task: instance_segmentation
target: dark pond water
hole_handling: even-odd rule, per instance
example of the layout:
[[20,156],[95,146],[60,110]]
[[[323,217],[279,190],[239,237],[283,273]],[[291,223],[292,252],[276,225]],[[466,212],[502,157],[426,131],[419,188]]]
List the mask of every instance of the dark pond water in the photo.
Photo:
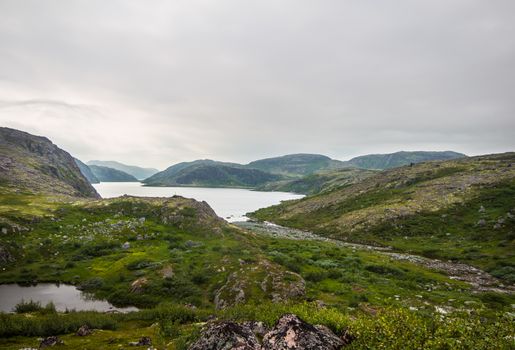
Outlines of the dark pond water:
[[12,312],[16,304],[23,300],[27,301],[31,300],[40,302],[43,307],[49,302],[53,302],[58,311],[70,310],[74,309],[78,311],[91,310],[104,312],[109,311],[127,312],[132,311],[137,311],[136,307],[117,308],[106,301],[93,299],[87,294],[80,291],[75,286],[59,284],[61,285],[43,283],[35,286],[20,286],[16,284],[8,284],[0,285],[0,311],[5,312]]

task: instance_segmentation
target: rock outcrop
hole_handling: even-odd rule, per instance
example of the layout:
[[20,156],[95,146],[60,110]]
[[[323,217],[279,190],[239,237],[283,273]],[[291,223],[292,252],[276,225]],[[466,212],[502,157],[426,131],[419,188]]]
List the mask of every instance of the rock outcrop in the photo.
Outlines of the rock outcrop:
[[344,341],[338,337],[327,327],[318,325],[314,326],[305,322],[293,314],[286,314],[279,319],[273,329],[264,336],[262,350],[336,350],[346,345]]
[[[352,341],[352,337],[346,335],[341,338],[335,335],[331,330],[324,326],[317,325],[315,326],[305,322],[293,314],[286,314],[279,319],[272,330],[268,331],[265,325],[260,322],[247,322],[240,324],[226,321],[220,322],[211,322],[206,325],[201,332],[200,338],[190,346],[189,350],[337,350],[348,344]],[[258,340],[262,337],[262,343]]]
[[256,336],[248,326],[242,325],[232,322],[211,322],[202,331],[202,333],[199,339],[189,347],[189,350],[220,350],[224,349],[245,350],[262,350],[261,346]]
[[65,151],[56,146],[47,138],[33,135],[18,130],[1,127],[0,132],[0,180],[4,186],[16,190],[28,190],[32,192],[54,195],[62,195],[74,197],[100,198],[98,194],[81,172],[73,157]]

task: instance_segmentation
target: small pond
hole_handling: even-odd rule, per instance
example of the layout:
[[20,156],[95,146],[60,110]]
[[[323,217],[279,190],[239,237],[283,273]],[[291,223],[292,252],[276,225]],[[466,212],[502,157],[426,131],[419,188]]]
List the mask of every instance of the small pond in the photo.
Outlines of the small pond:
[[0,285],[0,312],[13,312],[15,305],[22,301],[29,301],[31,300],[39,302],[43,306],[52,301],[58,311],[72,310],[81,311],[95,311],[106,312],[111,311],[124,312],[137,311],[138,309],[134,307],[118,308],[106,301],[93,299],[90,295],[79,290],[74,286],[61,284],[59,285],[47,283],[43,283],[33,286],[22,286],[15,284],[6,284]]

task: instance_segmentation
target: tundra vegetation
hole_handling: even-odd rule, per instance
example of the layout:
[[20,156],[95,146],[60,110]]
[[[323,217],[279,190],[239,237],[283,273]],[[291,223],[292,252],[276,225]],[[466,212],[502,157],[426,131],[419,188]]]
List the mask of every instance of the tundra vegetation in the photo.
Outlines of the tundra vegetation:
[[[96,298],[105,299],[117,306],[136,306],[140,310],[123,314],[68,310],[59,313],[52,304],[42,305],[27,299],[17,305],[12,313],[0,313],[0,349],[38,348],[40,337],[58,336],[67,349],[101,349],[124,348],[131,342],[148,347],[144,340],[150,336],[154,348],[187,349],[200,337],[204,324],[213,320],[263,322],[264,327],[271,327],[285,314],[293,313],[311,324],[323,325],[339,336],[345,334],[352,336],[348,349],[471,349],[510,349],[514,347],[513,244],[513,180],[512,155],[501,155],[468,160],[425,164],[374,174],[354,184],[346,184],[310,197],[256,212],[255,217],[314,232],[325,239],[303,239],[285,234],[273,234],[249,225],[232,225],[217,217],[207,203],[179,197],[163,198],[140,198],[127,196],[111,199],[99,199],[82,177],[78,186],[72,181],[79,172],[72,158],[60,153],[66,164],[72,175],[60,179],[60,173],[44,168],[60,189],[42,185],[31,188],[40,167],[31,154],[47,154],[48,142],[37,147],[23,146],[25,174],[21,181],[11,178],[0,185],[0,283],[18,283],[28,285],[43,282],[72,284]],[[420,263],[415,259],[400,259],[395,256],[407,252],[464,263],[489,271],[493,276],[488,285],[453,278],[448,272]],[[371,249],[344,241],[389,246],[391,250]],[[83,326],[94,331],[85,337],[75,334]]]

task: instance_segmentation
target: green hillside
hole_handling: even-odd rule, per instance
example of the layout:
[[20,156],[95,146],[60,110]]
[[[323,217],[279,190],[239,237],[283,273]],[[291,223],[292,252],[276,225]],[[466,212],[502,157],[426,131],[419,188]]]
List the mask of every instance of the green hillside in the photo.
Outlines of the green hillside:
[[502,154],[419,164],[411,167],[407,166],[382,172],[350,186],[257,211],[253,215],[257,218],[292,227],[310,230],[319,234],[345,241],[377,244],[432,257],[462,261],[487,269],[498,276],[511,282],[515,282],[515,211],[515,157],[515,153]]
[[137,182],[138,179],[131,175],[122,171],[115,169],[103,166],[90,165],[89,168],[95,177],[101,182]]
[[214,187],[235,187],[252,188],[271,181],[276,181],[282,178],[281,176],[264,172],[256,169],[247,169],[237,165],[206,160],[187,163],[181,163],[171,167],[143,181],[146,185],[153,186],[191,186]]
[[147,178],[160,171],[158,169],[150,168],[145,168],[131,165],[127,165],[116,161],[109,161],[93,160],[88,162],[88,165],[93,165],[106,167],[118,170],[126,173],[131,175],[137,179],[142,180]]
[[254,161],[246,165],[245,167],[257,169],[268,172],[282,175],[298,177],[312,174],[319,171],[339,168],[343,167],[343,162],[338,161],[322,155],[312,154],[292,154],[279,157],[270,158]]
[[423,151],[416,151],[410,152],[403,151],[387,154],[374,154],[361,156],[353,158],[345,163],[345,165],[364,169],[373,169],[380,170],[394,168],[406,165],[420,163],[420,162],[440,160],[448,160],[466,157],[464,154],[450,151],[435,152]]

